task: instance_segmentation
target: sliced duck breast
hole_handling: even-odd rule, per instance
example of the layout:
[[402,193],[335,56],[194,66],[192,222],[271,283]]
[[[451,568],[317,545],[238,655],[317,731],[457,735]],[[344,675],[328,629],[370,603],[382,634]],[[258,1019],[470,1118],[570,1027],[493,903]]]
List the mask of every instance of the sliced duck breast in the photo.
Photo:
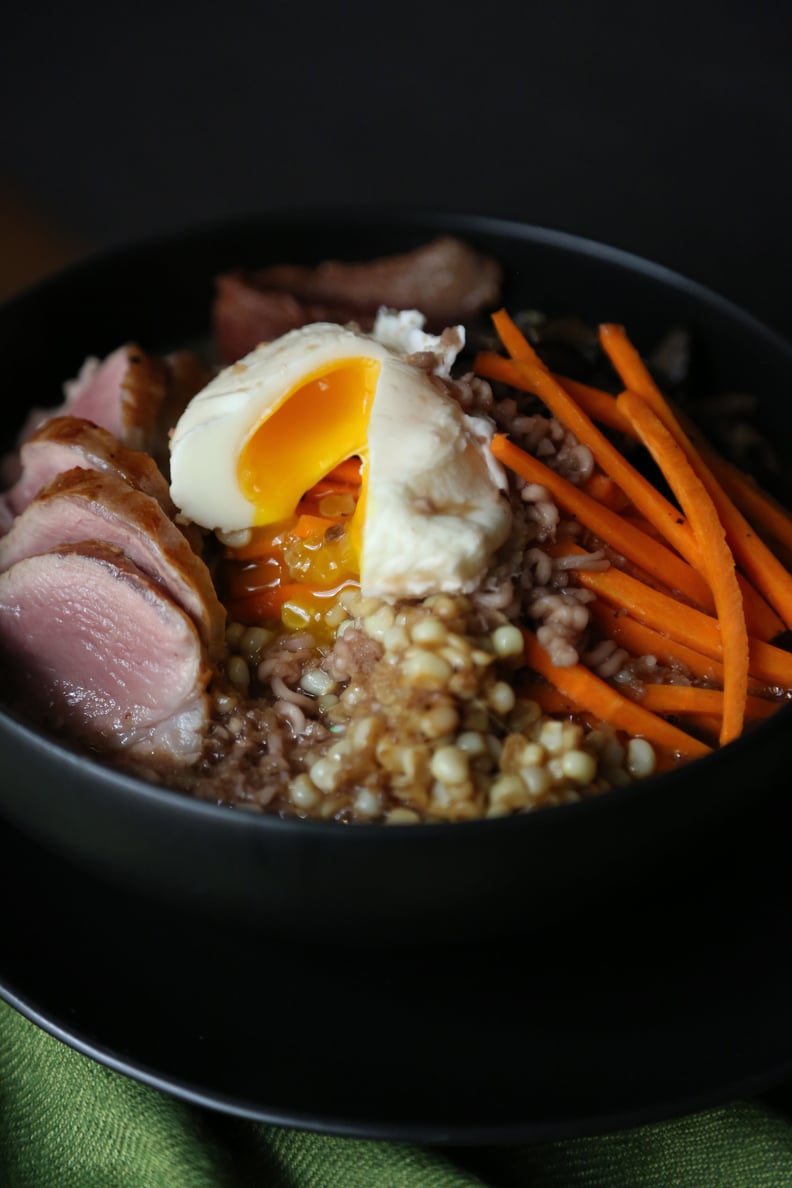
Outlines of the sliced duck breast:
[[155,429],[167,386],[166,370],[162,361],[145,353],[136,344],[132,343],[120,347],[101,361],[93,357],[86,360],[78,376],[64,384],[65,403],[49,415],[71,415],[88,420],[106,429],[125,445],[138,450],[148,448]]
[[208,568],[154,498],[137,489],[116,473],[77,468],[57,475],[20,514],[0,542],[0,573],[9,569],[20,560],[71,543],[98,540],[119,548],[142,572],[164,589],[194,622],[211,660],[218,660],[225,652],[225,609],[219,601]]
[[198,759],[208,712],[206,689],[210,671],[196,629],[185,613],[117,548],[87,541],[18,561],[0,577],[0,649],[6,658],[5,677],[15,682],[10,695],[47,726],[76,735],[104,750],[121,750],[154,760],[161,758],[185,765]]
[[398,309],[420,309],[429,321],[443,328],[452,322],[474,316],[498,300],[503,269],[498,261],[477,251],[472,245],[452,236],[441,236],[413,250],[360,262],[326,261],[315,267],[275,266],[259,271],[258,278],[263,287],[290,292],[300,300],[344,303],[357,308],[375,311],[382,304]]
[[44,422],[22,446],[20,452],[21,474],[4,496],[5,505],[12,515],[18,515],[43,488],[60,473],[76,468],[81,468],[115,474],[155,499],[170,517],[176,514],[166,480],[149,454],[123,446],[109,431],[79,417],[59,416]]
[[214,332],[219,351],[227,363],[235,360],[265,341],[312,321],[355,322],[368,331],[380,305],[400,310],[418,309],[426,316],[429,329],[439,331],[452,324],[466,321],[498,303],[503,275],[499,262],[453,236],[441,236],[415,250],[362,262],[326,261],[315,267],[287,265],[224,274],[218,278],[213,313]]
[[374,324],[375,312],[361,310],[347,304],[300,301],[290,293],[262,287],[257,274],[238,272],[217,277],[213,316],[214,335],[221,358],[228,364],[240,359],[262,342],[274,340],[291,330],[316,322],[346,323],[355,322],[364,331],[369,331]]

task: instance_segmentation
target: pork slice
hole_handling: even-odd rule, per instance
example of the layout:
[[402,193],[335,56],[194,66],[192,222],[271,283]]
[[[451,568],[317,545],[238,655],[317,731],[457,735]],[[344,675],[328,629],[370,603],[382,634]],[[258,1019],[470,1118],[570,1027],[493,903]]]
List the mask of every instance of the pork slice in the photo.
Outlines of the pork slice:
[[262,342],[312,321],[357,322],[363,330],[369,329],[378,308],[418,309],[426,315],[428,328],[439,332],[452,323],[468,321],[498,302],[503,278],[500,263],[453,236],[442,236],[413,251],[392,255],[361,263],[326,261],[315,267],[284,265],[253,271],[238,271],[218,277],[213,313],[214,335],[223,358],[229,363]]
[[6,571],[22,559],[65,545],[94,539],[120,548],[128,559],[174,599],[193,621],[212,661],[218,660],[225,652],[225,609],[218,600],[209,570],[156,500],[128,483],[116,473],[77,468],[58,474],[14,521],[9,531],[0,541],[0,572]]
[[132,450],[122,444],[108,431],[88,421],[72,416],[60,416],[45,421],[20,448],[21,471],[17,480],[4,496],[5,507],[14,515],[19,514],[43,488],[60,473],[78,467],[117,475],[133,486],[153,497],[170,517],[176,514],[166,480],[151,457],[142,451]]
[[103,751],[123,751],[141,758],[187,764],[198,760],[208,716],[206,689],[210,672],[196,629],[184,612],[119,550],[99,542],[84,542],[20,560],[0,576],[0,643],[10,695],[42,724],[86,741]]

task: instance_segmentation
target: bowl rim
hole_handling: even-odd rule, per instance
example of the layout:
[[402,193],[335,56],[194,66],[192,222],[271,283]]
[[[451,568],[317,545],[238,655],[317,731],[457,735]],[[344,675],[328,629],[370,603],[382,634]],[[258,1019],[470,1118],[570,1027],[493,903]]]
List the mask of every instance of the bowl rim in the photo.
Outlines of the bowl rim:
[[[461,209],[399,204],[344,204],[292,206],[204,221],[95,250],[10,297],[0,305],[0,325],[8,315],[24,313],[25,307],[95,274],[148,255],[157,256],[207,242],[207,237],[238,237],[287,227],[335,230],[357,227],[392,229],[398,226],[438,234],[499,236],[606,263],[653,280],[684,295],[731,321],[786,359],[792,374],[792,341],[770,327],[739,304],[686,275],[639,254],[580,234],[494,214],[468,213]],[[738,750],[761,742],[763,735],[778,730],[778,718],[792,723],[792,701],[733,742],[670,772],[660,773],[572,804],[563,804],[509,816],[462,821],[419,822],[394,826],[371,822],[353,822],[348,829],[335,820],[283,816],[199,798],[112,767],[110,762],[79,750],[67,740],[58,740],[0,703],[0,732],[47,755],[55,763],[65,763],[76,773],[87,766],[87,776],[150,805],[212,822],[214,827],[292,833],[299,830],[304,837],[413,837],[417,834],[438,839],[483,830],[494,835],[503,831],[561,827],[571,812],[579,821],[582,814],[615,812],[626,802],[644,799],[693,765],[715,779],[719,766],[727,765]]]

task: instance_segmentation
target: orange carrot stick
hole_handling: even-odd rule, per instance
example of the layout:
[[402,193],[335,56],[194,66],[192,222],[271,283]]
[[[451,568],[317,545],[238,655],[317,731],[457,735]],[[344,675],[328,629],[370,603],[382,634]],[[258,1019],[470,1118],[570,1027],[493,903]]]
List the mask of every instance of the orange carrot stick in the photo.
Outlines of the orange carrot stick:
[[[720,455],[703,436],[697,425],[669,400],[669,405],[685,432],[721,485],[749,521],[763,537],[781,545],[792,559],[792,514],[737,466]],[[635,436],[633,428],[618,409],[615,396],[559,374],[556,378],[592,420],[617,430],[630,438]],[[509,362],[494,354],[492,358],[509,367]],[[503,373],[503,382],[510,382],[508,376]]]
[[582,664],[560,667],[554,665],[534,634],[526,629],[524,633],[526,661],[532,668],[557,688],[563,696],[568,698],[600,720],[633,736],[643,737],[652,743],[687,757],[696,757],[708,753],[711,748],[619,693]]
[[554,685],[544,682],[533,681],[521,686],[520,695],[538,704],[544,714],[555,716],[580,712],[580,707],[571,699],[563,694]]
[[610,475],[640,511],[661,530],[667,541],[695,568],[701,571],[702,564],[697,543],[683,515],[650,484],[620,453],[546,369],[504,309],[493,314],[493,321],[502,342],[513,358],[513,365],[530,383],[532,388],[554,415],[572,431],[580,442],[590,448],[601,469]]
[[[634,505],[686,561],[705,578],[700,550],[684,516],[649,483],[599,430],[550,374],[505,310],[499,310],[492,318],[504,346],[511,352],[521,352],[521,357],[514,357],[510,365],[515,372],[526,375],[529,389],[541,397],[551,412],[591,449],[599,465],[612,478]],[[740,573],[738,579],[742,592],[746,616],[751,632],[762,640],[772,639],[783,629],[784,621]],[[620,421],[630,427],[622,412]],[[607,396],[617,407],[619,401]]]
[[[723,667],[719,661],[633,618],[618,608],[598,600],[589,605],[589,614],[603,636],[612,639],[635,657],[654,656],[659,663],[671,668],[682,668],[692,677],[708,680],[717,685],[723,685]],[[758,690],[764,686],[754,686]]]
[[530,483],[536,483],[546,488],[562,510],[575,518],[605,543],[624,556],[664,586],[681,593],[692,602],[709,610],[715,605],[710,588],[701,575],[678,556],[609,509],[599,504],[584,492],[500,434],[496,434],[491,445],[492,453],[502,463]]
[[792,514],[739,468],[716,453],[714,449],[699,436],[698,429],[680,417],[681,422],[701,455],[723,487],[758,532],[776,542],[785,549],[788,555],[792,557]]
[[[788,560],[792,560],[792,515],[736,467],[721,457],[701,438],[692,422],[676,410],[679,421],[722,486],[748,520],[764,538],[783,547]],[[614,429],[629,437],[635,437],[634,431],[618,408],[616,398],[608,393],[557,374],[556,379],[590,419]],[[483,377],[506,383],[519,389],[534,392],[534,386],[514,367],[513,362],[491,352],[481,352],[475,361],[474,370]],[[770,639],[784,628],[784,622],[778,616],[776,628],[762,630],[762,638]],[[743,597],[755,602],[754,594],[743,584]]]
[[629,507],[629,501],[627,497],[610,476],[595,470],[582,485],[582,490],[600,504],[615,512],[622,513]]
[[[702,436],[697,426],[669,401],[671,407],[688,436],[729,495],[756,529],[781,544],[792,556],[792,514],[739,468],[721,456]],[[618,409],[615,395],[563,375],[555,374],[556,380],[592,420],[619,431],[630,438],[635,436],[632,426]],[[493,352],[483,351],[477,357],[473,368],[481,377],[505,383],[522,390],[534,391],[531,386],[509,360]]]
[[680,445],[709,493],[725,529],[728,542],[740,566],[759,591],[776,610],[788,628],[792,629],[792,576],[764,543],[729,497],[684,432],[678,421],[622,327],[604,323],[599,329],[602,345],[627,388],[645,400]]
[[[664,594],[612,566],[607,571],[598,571],[576,568],[574,574],[576,581],[611,603],[623,608],[634,618],[704,654],[722,660],[722,649],[719,625],[716,619]],[[764,684],[792,689],[792,654],[752,636],[749,640],[749,673]],[[556,556],[584,554],[584,550],[569,542],[561,542],[546,550]]]
[[614,395],[567,377],[560,375],[556,377],[562,386],[575,400],[591,419],[618,431],[629,437],[635,436],[629,423],[618,410]]
[[[726,712],[726,698],[722,690],[700,688],[695,686],[651,684],[645,686],[638,700],[639,704],[659,714],[684,715],[713,714],[722,719]],[[745,718],[749,721],[758,721],[770,716],[781,706],[782,702],[754,696],[747,696],[745,703]]]
[[308,513],[299,514],[292,530],[294,535],[302,539],[324,535],[328,529],[336,525],[338,520]]
[[[710,717],[717,724],[713,734],[718,739],[723,706],[723,691],[693,686],[653,684],[644,687],[640,695],[630,699],[654,713],[677,716]],[[581,707],[552,684],[533,682],[521,686],[521,695],[537,703],[545,714],[554,716],[581,713]],[[748,699],[746,716],[750,721],[759,720],[772,715],[783,703],[759,697],[752,697]]]
[[341,483],[353,487],[359,487],[361,480],[361,463],[359,457],[353,456],[336,465],[332,471],[327,475],[327,479],[335,483]]
[[[617,411],[615,396],[565,376],[553,373],[553,377],[566,392],[571,396],[590,419],[631,435],[629,426]],[[475,358],[473,368],[476,374],[486,379],[506,384],[518,389],[539,395],[524,374],[514,366],[513,361],[491,351],[482,351]]]
[[[710,587],[700,574],[643,529],[626,518],[596,504],[586,494],[501,435],[496,435],[491,446],[494,456],[528,481],[545,486],[558,505],[615,550],[630,560],[666,588],[710,612],[715,609],[715,600]],[[739,573],[736,578],[741,591],[746,622],[751,632],[759,639],[771,639],[783,631],[783,622]]]
[[630,420],[669,484],[692,528],[700,547],[720,626],[724,671],[724,706],[720,742],[725,744],[740,736],[743,728],[747,693],[749,644],[742,595],[736,576],[734,557],[726,540],[725,531],[714,503],[703,481],[699,478],[682,446],[649,404],[631,392],[624,392],[617,402]]

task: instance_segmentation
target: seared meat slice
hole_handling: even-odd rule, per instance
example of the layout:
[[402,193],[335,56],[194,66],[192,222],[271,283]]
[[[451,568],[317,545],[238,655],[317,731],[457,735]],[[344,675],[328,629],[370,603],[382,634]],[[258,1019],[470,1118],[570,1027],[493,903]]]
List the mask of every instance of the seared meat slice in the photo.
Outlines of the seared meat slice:
[[415,250],[362,263],[326,261],[314,268],[284,265],[251,272],[235,272],[219,278],[213,313],[215,336],[223,358],[231,362],[264,341],[311,321],[355,321],[368,330],[379,307],[383,305],[397,309],[418,309],[426,315],[428,328],[440,331],[448,325],[469,320],[498,302],[502,280],[502,268],[496,260],[480,253],[468,244],[450,236],[441,237]]
[[[147,355],[134,344],[127,344],[119,348],[102,361],[94,357],[87,358],[76,378],[66,381],[63,386],[65,401],[57,407],[32,409],[19,435],[19,443],[26,441],[42,424],[54,417],[67,415],[87,420],[106,429],[120,441],[133,449],[148,449],[155,432],[167,385],[167,372],[163,360]],[[7,474],[13,459],[4,461],[7,482],[17,476]]]
[[5,496],[6,506],[13,515],[19,514],[48,482],[60,473],[77,467],[115,474],[155,499],[169,516],[174,516],[176,510],[170,497],[168,484],[152,459],[145,453],[125,447],[108,431],[88,421],[71,416],[53,417],[43,423],[22,446],[20,452],[21,474]]
[[134,344],[126,344],[101,361],[94,358],[86,360],[78,376],[64,385],[66,400],[64,406],[52,411],[51,415],[71,415],[90,421],[106,429],[125,445],[136,450],[147,449],[154,433],[166,388],[166,371],[162,361],[146,354]]
[[273,340],[289,331],[314,322],[328,322],[344,324],[354,321],[366,332],[373,326],[375,312],[362,312],[347,305],[310,303],[301,302],[289,293],[260,288],[253,275],[245,273],[230,273],[217,278],[215,299],[213,307],[213,330],[218,352],[223,360],[228,363],[235,361],[251,351],[261,342]]
[[0,649],[6,658],[5,677],[12,683],[9,696],[48,727],[68,731],[102,750],[125,751],[146,759],[165,758],[180,765],[194,762],[199,757],[208,711],[205,691],[210,673],[195,625],[171,599],[119,551],[110,546],[89,541],[20,560],[0,577]]
[[[64,383],[65,403],[54,409],[33,409],[17,439],[20,446],[52,419],[67,416],[87,421],[108,431],[117,440],[131,449],[145,451],[152,456],[164,475],[168,476],[170,432],[192,396],[208,383],[215,371],[193,351],[178,351],[161,358],[146,354],[134,345],[127,345],[114,352],[101,363],[95,358],[87,358],[78,377]],[[3,481],[7,487],[18,479],[20,467],[18,453],[6,455],[0,465]]]
[[132,486],[116,473],[74,468],[55,477],[15,520],[7,534],[0,541],[0,572],[4,572],[20,560],[64,545],[84,541],[101,541],[120,548],[127,558],[174,599],[194,622],[211,660],[218,660],[225,652],[225,610],[217,597],[209,570],[156,500]]

